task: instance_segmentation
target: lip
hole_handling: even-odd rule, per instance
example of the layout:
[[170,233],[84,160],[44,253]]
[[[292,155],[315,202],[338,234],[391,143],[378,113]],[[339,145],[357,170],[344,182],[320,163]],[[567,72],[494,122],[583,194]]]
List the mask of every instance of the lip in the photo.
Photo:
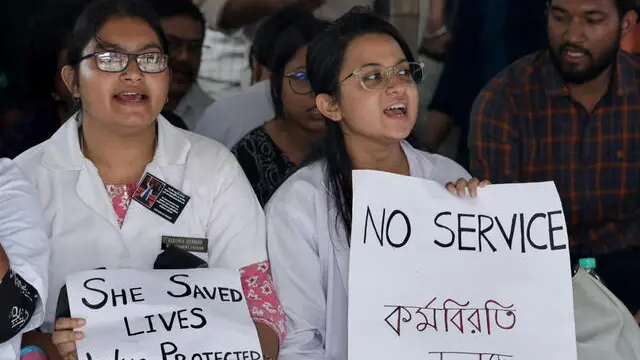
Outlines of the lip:
[[395,101],[388,104],[383,108],[385,109],[390,108],[390,107],[398,105],[402,105],[407,109],[408,109],[408,105],[407,101],[403,100],[398,100],[400,101]]
[[[136,106],[143,105],[147,103],[149,99],[149,97],[147,93],[139,89],[134,89],[130,88],[132,89],[127,89],[121,90],[117,92],[113,95],[113,100],[122,105],[131,106]],[[139,99],[134,97],[139,96]]]
[[579,49],[571,48],[567,48],[562,51],[561,55],[563,60],[570,63],[576,63],[584,60],[588,58],[588,54],[586,51]]
[[309,108],[308,112],[311,118],[315,120],[324,120],[324,117],[320,111],[315,107],[310,109]]
[[131,87],[133,88],[128,88],[120,89],[112,94],[115,96],[116,96],[123,93],[138,93],[144,96],[147,96],[148,98],[148,93],[144,90],[139,88],[135,88]]

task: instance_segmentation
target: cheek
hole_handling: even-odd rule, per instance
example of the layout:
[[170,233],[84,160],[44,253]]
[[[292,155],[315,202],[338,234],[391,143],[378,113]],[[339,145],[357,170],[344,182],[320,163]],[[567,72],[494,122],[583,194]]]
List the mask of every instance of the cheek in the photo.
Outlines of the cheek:
[[79,76],[81,80],[84,79],[88,81],[92,79],[97,75],[102,75],[97,72],[100,70],[95,70],[90,67],[92,66],[89,66],[89,61],[85,61],[80,64],[79,69]]
[[113,96],[112,91],[119,80],[116,74],[105,73],[101,72],[83,70],[80,67],[79,80],[79,87],[83,105],[92,108],[103,106],[105,106],[100,104],[105,104],[105,99],[109,99]]
[[193,53],[195,54],[190,54],[189,63],[190,63],[192,67],[197,68],[200,66],[201,59],[202,57],[201,53]]
[[414,118],[417,117],[418,109],[420,105],[420,101],[418,87],[416,86],[410,86],[407,91],[407,97],[408,95],[410,105],[409,106],[409,112]]
[[170,82],[170,74],[167,72],[160,74],[147,75],[145,81],[146,79],[146,86],[150,96],[153,102],[162,102],[163,106],[167,98],[169,90]]
[[285,83],[282,92],[282,100],[284,107],[285,112],[289,115],[297,117],[304,113],[311,108],[315,106],[315,99],[310,95],[304,95],[298,94],[294,92],[290,89],[288,84]]
[[368,91],[350,88],[348,89],[343,89],[341,103],[341,111],[343,120],[352,127],[355,128],[369,127],[369,124],[380,116],[379,112],[380,106],[380,93],[373,91]]

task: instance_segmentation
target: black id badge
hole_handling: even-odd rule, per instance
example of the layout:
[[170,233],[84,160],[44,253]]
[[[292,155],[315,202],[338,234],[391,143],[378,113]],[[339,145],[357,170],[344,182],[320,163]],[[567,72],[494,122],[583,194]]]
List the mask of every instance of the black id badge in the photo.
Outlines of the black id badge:
[[133,199],[157,215],[172,223],[175,223],[188,202],[190,197],[156,177],[148,173],[146,173],[133,194]]

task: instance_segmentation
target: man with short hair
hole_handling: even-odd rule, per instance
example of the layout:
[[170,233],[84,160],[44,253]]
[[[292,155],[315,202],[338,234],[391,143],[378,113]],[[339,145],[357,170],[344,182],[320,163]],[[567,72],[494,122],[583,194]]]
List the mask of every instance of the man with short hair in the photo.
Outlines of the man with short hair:
[[562,200],[574,260],[585,257],[597,257],[597,271],[606,284],[635,315],[640,307],[640,116],[640,59],[620,49],[621,39],[631,31],[637,20],[634,0],[550,0],[547,17],[549,48],[520,59],[490,81],[474,103],[471,117],[469,140],[471,173],[476,177],[498,183],[554,181]]
[[213,101],[197,83],[197,77],[199,72],[206,26],[205,20],[199,9],[189,0],[152,0],[152,4],[161,21],[162,27],[167,37],[169,45],[169,63],[172,73],[169,97],[165,109],[173,112],[183,120],[189,130],[194,129],[205,110]]

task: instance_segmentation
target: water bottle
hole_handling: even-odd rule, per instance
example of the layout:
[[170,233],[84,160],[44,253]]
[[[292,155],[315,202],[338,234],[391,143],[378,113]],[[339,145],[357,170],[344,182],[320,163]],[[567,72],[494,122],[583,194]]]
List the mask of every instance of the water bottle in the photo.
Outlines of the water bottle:
[[46,360],[48,359],[44,351],[40,348],[32,345],[33,346],[28,346],[21,349],[20,358],[20,360]]
[[602,281],[595,271],[596,269],[596,259],[594,258],[581,258],[579,261],[579,266],[584,269],[587,273],[602,283]]

